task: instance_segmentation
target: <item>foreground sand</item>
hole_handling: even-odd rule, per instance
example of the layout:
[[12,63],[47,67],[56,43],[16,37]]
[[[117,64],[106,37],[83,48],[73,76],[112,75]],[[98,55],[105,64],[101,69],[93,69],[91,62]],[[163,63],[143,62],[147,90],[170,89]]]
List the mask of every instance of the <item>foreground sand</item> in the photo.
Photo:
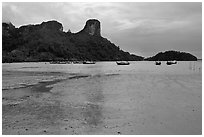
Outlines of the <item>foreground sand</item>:
[[201,74],[164,74],[141,72],[132,74],[128,73],[118,74],[110,74],[82,75],[77,74],[63,79],[59,79],[52,81],[42,82],[36,85],[33,85],[22,88],[11,89],[3,90],[2,99],[2,120],[3,134],[129,134],[197,134],[202,134],[202,85]]

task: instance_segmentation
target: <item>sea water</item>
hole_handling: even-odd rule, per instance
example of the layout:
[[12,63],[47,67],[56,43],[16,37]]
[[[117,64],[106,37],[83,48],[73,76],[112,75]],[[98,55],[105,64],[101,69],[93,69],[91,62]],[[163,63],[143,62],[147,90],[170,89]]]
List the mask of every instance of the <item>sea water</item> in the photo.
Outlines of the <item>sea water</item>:
[[[168,74],[178,74],[189,75],[187,74],[196,75],[201,75],[202,69],[202,61],[181,61],[176,64],[170,65],[166,65],[166,62],[163,61],[161,65],[157,65],[152,61],[131,61],[129,65],[118,65],[114,62],[98,62],[95,64],[50,64],[49,62],[29,63],[4,63],[2,66],[2,79],[3,77],[2,86],[3,89],[10,89],[14,88],[23,87],[27,85],[31,85],[36,84],[41,81],[51,81],[57,79],[64,79],[70,76],[70,74],[84,75],[88,75],[123,74],[136,74],[140,73],[153,74],[167,75]],[[61,73],[67,74],[65,75],[59,73]]]

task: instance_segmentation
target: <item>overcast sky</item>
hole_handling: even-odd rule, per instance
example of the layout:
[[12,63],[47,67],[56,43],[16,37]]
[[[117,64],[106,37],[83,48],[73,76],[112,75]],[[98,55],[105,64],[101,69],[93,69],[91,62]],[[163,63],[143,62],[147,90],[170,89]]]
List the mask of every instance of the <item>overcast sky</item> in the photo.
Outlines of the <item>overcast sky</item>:
[[69,29],[73,32],[78,32],[84,27],[86,20],[93,18],[98,19],[101,23],[102,36],[108,39],[124,50],[137,55],[141,55],[146,57],[154,55],[160,51],[175,50],[189,52],[201,59],[202,53],[202,3],[148,3],[149,2],[141,3],[136,2],[132,3],[94,3],[92,2],[84,3],[25,3],[21,2],[17,3],[3,3],[2,5],[2,21],[11,22],[17,27],[29,24],[36,24],[50,20],[56,20],[63,24],[64,30],[65,32]]

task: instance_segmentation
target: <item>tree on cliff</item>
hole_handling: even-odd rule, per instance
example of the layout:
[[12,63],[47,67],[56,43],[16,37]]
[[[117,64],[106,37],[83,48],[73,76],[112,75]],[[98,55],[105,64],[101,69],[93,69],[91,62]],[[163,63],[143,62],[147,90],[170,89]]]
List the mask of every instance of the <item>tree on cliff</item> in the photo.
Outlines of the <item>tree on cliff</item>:
[[152,57],[147,58],[144,60],[151,61],[169,61],[173,60],[182,61],[197,61],[197,58],[189,53],[182,52],[176,51],[164,51],[166,52],[161,52]]
[[19,28],[15,28],[13,25],[9,27],[8,28],[9,24],[3,23],[3,34],[2,38],[3,44],[2,43],[3,54],[3,62],[33,61],[40,61],[63,60],[68,60],[74,58],[80,60],[110,61],[119,60],[143,60],[143,57],[138,56],[125,52],[105,38],[102,37],[101,34],[100,22],[95,19],[91,19],[86,22],[85,26],[82,30],[77,33],[71,33],[71,31],[63,32],[63,28],[62,24],[56,21],[52,21],[44,22],[40,24],[36,25],[30,25],[22,26]]

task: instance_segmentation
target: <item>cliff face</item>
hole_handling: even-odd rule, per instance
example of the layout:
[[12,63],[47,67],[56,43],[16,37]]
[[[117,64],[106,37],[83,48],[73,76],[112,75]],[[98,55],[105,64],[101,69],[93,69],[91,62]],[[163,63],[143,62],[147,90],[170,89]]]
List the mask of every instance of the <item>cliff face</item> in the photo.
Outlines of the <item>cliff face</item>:
[[49,32],[54,33],[58,32],[56,33],[60,32],[58,31],[63,32],[63,28],[62,24],[56,21],[49,21],[47,22],[42,22],[41,24],[35,25],[30,25],[22,26],[18,29],[18,33],[22,36],[24,37],[33,35],[34,32],[34,36],[35,35],[38,35],[36,34],[35,33],[37,32],[42,33],[51,31]]
[[57,31],[61,31],[62,32],[63,31],[63,27],[62,24],[56,21],[47,21],[49,22],[44,22],[40,25],[38,26],[41,26],[43,28]]
[[97,36],[101,36],[101,32],[100,23],[98,20],[94,19],[91,19],[87,21],[85,26],[81,32],[85,32],[86,33],[93,36],[93,35]]
[[131,55],[127,52],[125,52],[115,45],[106,39],[101,36],[100,21],[93,19],[87,21],[85,26],[80,32],[76,33],[67,32],[63,32],[63,28],[62,24],[56,21],[50,21],[35,25],[29,25],[23,26],[19,28],[12,27],[8,27],[6,24],[2,24],[3,30],[2,28],[3,33],[2,40],[3,58],[3,62],[8,62],[31,61],[41,61],[62,60],[66,59],[67,60],[71,59],[84,60],[107,61],[120,60],[143,60],[143,57],[138,56],[134,55]]

